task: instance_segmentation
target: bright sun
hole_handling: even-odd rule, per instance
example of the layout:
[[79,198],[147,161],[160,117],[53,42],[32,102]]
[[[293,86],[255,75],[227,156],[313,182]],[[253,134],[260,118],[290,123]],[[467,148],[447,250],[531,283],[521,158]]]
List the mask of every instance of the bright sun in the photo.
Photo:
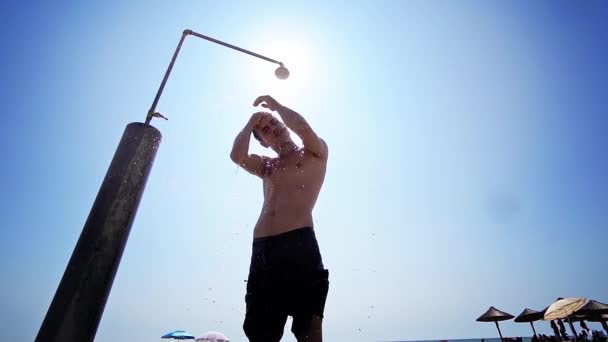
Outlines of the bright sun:
[[289,36],[286,34],[274,34],[271,39],[263,42],[256,47],[258,53],[274,59],[283,63],[290,73],[289,79],[281,80],[276,77],[274,73],[276,68],[280,65],[262,64],[252,69],[252,78],[256,85],[256,89],[261,89],[276,97],[286,101],[293,99],[295,100],[298,96],[306,93],[308,88],[312,86],[311,81],[314,68],[317,62],[314,49],[314,45],[301,36]]

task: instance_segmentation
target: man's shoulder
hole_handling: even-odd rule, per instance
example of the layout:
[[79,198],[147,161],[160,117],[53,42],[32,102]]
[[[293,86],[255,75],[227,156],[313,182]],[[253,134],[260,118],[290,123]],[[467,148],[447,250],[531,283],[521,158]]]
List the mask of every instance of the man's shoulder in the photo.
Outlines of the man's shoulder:
[[309,151],[316,159],[323,160],[327,161],[329,152],[328,145],[325,140],[319,137],[318,136],[319,146],[319,151],[317,152]]

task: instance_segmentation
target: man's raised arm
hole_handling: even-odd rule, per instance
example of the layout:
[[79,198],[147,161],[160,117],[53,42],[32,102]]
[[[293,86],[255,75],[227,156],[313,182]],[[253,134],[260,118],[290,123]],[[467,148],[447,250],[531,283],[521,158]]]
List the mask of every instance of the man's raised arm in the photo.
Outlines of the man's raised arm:
[[250,119],[243,129],[239,133],[236,137],[233,146],[230,156],[231,160],[252,174],[263,177],[264,173],[264,161],[261,156],[254,154],[249,154],[249,147],[250,137],[254,127],[258,124],[262,116],[262,113],[255,113]]
[[280,104],[270,96],[266,95],[257,98],[254,102],[254,106],[261,104],[262,106],[278,113],[285,125],[301,138],[305,148],[311,152],[317,157],[323,159],[327,158],[328,152],[327,145],[323,139],[319,138],[304,118],[296,112]]

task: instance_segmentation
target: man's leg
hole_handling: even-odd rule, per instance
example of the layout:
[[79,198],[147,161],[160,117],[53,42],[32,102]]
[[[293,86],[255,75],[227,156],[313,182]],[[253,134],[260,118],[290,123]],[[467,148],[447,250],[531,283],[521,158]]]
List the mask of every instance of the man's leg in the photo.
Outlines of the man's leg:
[[298,342],[322,342],[322,318],[316,315],[311,317],[310,327],[309,331],[300,336],[296,336]]
[[253,312],[248,309],[243,326],[243,329],[250,342],[279,342],[283,334],[283,331],[288,315],[270,311],[262,312]]
[[250,342],[279,342],[283,334],[284,327],[287,319],[287,313],[283,308],[280,291],[276,288],[275,284],[265,277],[250,276],[247,288],[247,293],[245,297],[246,307],[246,313],[243,325],[244,331]]

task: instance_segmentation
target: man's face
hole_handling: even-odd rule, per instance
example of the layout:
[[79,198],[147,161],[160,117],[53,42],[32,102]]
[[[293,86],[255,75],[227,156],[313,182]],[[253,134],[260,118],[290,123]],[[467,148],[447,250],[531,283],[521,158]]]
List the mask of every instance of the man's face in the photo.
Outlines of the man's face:
[[257,134],[260,138],[262,146],[267,147],[278,148],[281,143],[287,141],[289,138],[289,133],[287,129],[284,124],[270,114],[267,114],[262,117],[258,125],[254,128]]

